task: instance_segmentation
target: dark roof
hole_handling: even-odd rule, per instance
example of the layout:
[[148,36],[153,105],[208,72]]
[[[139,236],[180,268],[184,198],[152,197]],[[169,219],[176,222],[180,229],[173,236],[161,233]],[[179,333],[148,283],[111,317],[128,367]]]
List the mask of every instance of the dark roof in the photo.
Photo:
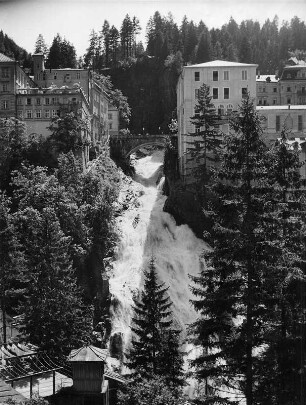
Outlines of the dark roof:
[[110,379],[123,383],[127,383],[127,379],[123,377],[119,374],[109,370],[106,370],[104,373],[104,375],[106,379]]
[[8,399],[12,399],[19,402],[20,401],[24,401],[26,398],[19,393],[8,384],[6,383],[2,380],[0,380],[0,404],[1,404],[5,403]]
[[15,60],[11,58],[10,58],[5,55],[1,53],[0,54],[0,62],[14,62]]
[[109,357],[109,355],[108,350],[99,348],[94,346],[89,345],[91,346],[85,346],[81,348],[72,350],[70,354],[69,353],[68,361],[73,362],[101,362],[101,361],[105,362],[107,357]]

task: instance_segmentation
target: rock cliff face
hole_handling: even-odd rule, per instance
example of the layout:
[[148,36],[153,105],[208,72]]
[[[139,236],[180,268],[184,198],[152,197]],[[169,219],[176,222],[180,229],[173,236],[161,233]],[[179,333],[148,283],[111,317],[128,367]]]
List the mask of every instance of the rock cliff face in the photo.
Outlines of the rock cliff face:
[[175,219],[178,225],[183,224],[188,224],[198,238],[203,238],[203,231],[208,229],[209,225],[205,219],[200,202],[198,201],[196,191],[194,186],[184,184],[179,175],[177,161],[178,163],[176,147],[170,143],[167,147],[165,152],[164,171],[165,179],[164,188],[164,192],[167,197],[164,207],[164,211],[170,213]]

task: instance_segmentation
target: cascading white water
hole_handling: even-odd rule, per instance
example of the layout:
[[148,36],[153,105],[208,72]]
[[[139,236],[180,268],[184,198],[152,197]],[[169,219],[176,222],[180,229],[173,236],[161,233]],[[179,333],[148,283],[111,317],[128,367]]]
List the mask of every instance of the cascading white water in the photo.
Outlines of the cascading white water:
[[[177,226],[172,216],[162,210],[166,199],[162,192],[163,177],[161,179],[163,154],[160,150],[151,155],[135,161],[136,176],[134,180],[125,176],[119,199],[119,204],[123,209],[118,219],[118,226],[121,231],[121,240],[117,250],[116,260],[111,264],[109,272],[109,285],[111,297],[111,321],[112,325],[111,338],[118,342],[121,350],[125,350],[129,343],[131,333],[130,328],[132,314],[133,296],[142,287],[143,277],[143,270],[148,268],[148,264],[153,255],[160,281],[169,287],[169,294],[173,304],[173,312],[176,322],[186,336],[186,326],[194,321],[197,315],[190,302],[193,297],[189,288],[190,282],[189,275],[198,275],[200,271],[200,257],[202,252],[209,247],[200,239],[196,237],[190,228],[186,225]],[[236,396],[237,392],[225,390],[224,395],[245,404],[240,394]],[[196,349],[186,344],[185,351],[192,350],[188,358],[195,357]],[[192,385],[187,391],[191,397],[195,394]]]
[[134,181],[126,177],[119,200],[125,209],[118,218],[118,226],[121,231],[121,240],[117,251],[116,260],[112,263],[110,273],[110,291],[112,302],[111,308],[112,336],[120,337],[124,349],[128,345],[130,336],[130,328],[132,313],[133,295],[142,287],[143,271],[148,265],[150,258],[154,257],[157,271],[161,281],[169,288],[169,294],[173,304],[173,312],[176,320],[182,330],[186,331],[186,325],[195,320],[196,314],[190,302],[192,297],[189,287],[190,281],[188,275],[197,275],[200,270],[199,256],[206,247],[203,241],[197,238],[187,225],[177,226],[174,219],[170,214],[163,212],[163,207],[166,197],[162,195],[161,186],[163,178],[156,184],[161,175],[163,156],[163,151],[156,151],[152,155],[136,160],[135,166],[136,174]]

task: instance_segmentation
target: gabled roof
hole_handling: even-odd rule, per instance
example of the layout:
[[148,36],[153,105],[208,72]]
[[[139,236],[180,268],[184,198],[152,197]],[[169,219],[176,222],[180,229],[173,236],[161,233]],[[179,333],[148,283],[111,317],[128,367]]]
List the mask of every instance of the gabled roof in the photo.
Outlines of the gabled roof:
[[12,399],[19,402],[21,401],[25,401],[27,399],[19,393],[8,384],[4,382],[4,381],[0,379],[0,405],[8,401],[6,400]]
[[15,62],[15,60],[9,57],[8,57],[5,55],[1,53],[0,54],[0,62]]
[[211,61],[203,63],[192,65],[188,65],[183,67],[186,68],[192,68],[199,67],[197,68],[204,67],[256,67],[259,65],[255,64],[250,64],[234,62],[219,60],[213,60],[215,61]]
[[85,346],[81,348],[72,350],[68,357],[68,361],[73,362],[105,362],[106,360],[109,355],[108,350],[99,348],[94,346],[89,345],[91,346]]

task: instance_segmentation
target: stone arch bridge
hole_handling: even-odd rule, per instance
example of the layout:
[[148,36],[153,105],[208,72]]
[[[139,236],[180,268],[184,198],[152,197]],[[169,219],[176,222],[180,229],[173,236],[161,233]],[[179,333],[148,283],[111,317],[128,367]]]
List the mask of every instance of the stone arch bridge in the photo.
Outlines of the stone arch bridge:
[[111,135],[109,140],[110,150],[111,156],[118,157],[126,159],[133,153],[143,146],[150,145],[157,145],[165,148],[168,138],[169,140],[169,135],[165,134],[145,135],[118,135]]

